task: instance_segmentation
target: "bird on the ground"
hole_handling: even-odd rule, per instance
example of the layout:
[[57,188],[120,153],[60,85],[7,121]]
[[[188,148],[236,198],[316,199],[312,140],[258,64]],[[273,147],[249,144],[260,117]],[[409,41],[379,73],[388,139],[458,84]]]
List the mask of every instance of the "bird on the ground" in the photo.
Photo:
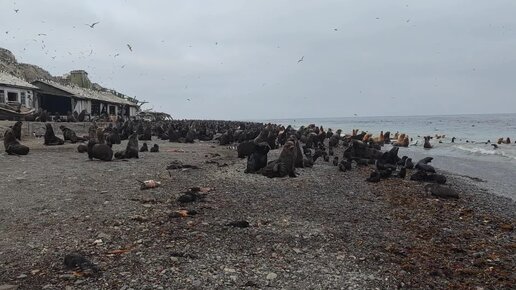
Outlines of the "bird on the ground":
[[100,23],[101,22],[94,22],[96,23],[88,24],[84,24],[86,25],[93,29],[96,25]]
[[133,50],[132,51],[132,46],[129,44],[127,44],[128,49],[132,52]]
[[304,56],[302,56],[301,59],[300,59],[296,62],[299,63],[303,61],[304,61]]

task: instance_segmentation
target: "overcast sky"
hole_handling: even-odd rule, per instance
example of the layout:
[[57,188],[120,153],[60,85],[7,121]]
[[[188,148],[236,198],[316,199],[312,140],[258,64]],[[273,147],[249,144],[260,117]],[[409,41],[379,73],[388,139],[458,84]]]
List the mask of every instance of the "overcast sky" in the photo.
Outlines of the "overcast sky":
[[[167,112],[178,118],[251,119],[365,116],[482,113],[516,113],[516,1],[384,0],[372,1],[254,0],[219,0],[149,1],[99,0],[77,1],[61,0],[15,1],[1,0],[0,23],[0,46],[11,50],[19,61],[39,65],[54,75],[60,75],[75,69],[87,70],[92,81],[149,102],[155,110]],[[92,28],[84,24],[101,22]]]

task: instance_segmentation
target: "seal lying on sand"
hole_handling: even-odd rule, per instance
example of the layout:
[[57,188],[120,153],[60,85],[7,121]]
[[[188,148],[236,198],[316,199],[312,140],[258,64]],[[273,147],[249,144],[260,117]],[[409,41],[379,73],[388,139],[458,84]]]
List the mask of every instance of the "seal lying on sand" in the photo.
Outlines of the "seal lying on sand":
[[19,143],[19,142],[15,137],[15,135],[12,129],[7,129],[4,134],[4,142],[5,152],[11,155],[27,155],[29,152],[29,147],[26,146]]
[[105,161],[111,161],[113,156],[113,152],[110,146],[106,144],[99,144],[94,140],[89,140],[88,145],[88,156],[90,160],[94,159],[99,159]]
[[44,137],[44,145],[50,146],[53,145],[62,145],[64,144],[64,140],[56,136],[51,125],[51,124],[48,123],[44,126],[46,126],[46,129]]
[[77,136],[75,132],[71,129],[70,129],[63,125],[61,125],[60,128],[63,134],[64,139],[65,141],[69,141],[72,143],[76,143],[79,141],[84,141],[86,140],[82,138]]

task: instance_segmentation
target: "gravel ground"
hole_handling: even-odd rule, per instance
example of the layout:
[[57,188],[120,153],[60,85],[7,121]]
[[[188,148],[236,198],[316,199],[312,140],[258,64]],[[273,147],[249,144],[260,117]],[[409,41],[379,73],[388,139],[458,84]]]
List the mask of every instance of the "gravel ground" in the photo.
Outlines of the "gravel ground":
[[[160,146],[160,153],[142,153],[138,160],[104,162],[87,160],[87,155],[76,153],[76,145],[44,147],[40,138],[22,142],[32,148],[29,155],[21,157],[0,154],[0,170],[3,180],[0,185],[0,285],[16,285],[21,289],[189,289],[271,288],[304,289],[509,289],[516,284],[515,202],[480,190],[469,178],[449,176],[449,183],[462,194],[459,200],[437,200],[423,191],[424,184],[400,179],[390,179],[374,185],[364,181],[372,169],[366,167],[340,173],[332,164],[319,159],[312,169],[298,169],[298,178],[269,179],[260,175],[244,174],[245,160],[237,159],[235,149],[210,143],[180,144],[156,141]],[[68,253],[80,253],[102,268],[100,274],[87,276],[65,269],[62,258]],[[181,205],[176,198],[192,187],[206,187],[206,199]],[[162,187],[141,191],[137,180],[161,180]],[[201,168],[170,170],[164,168],[175,159]],[[169,217],[170,213],[180,209],[193,209],[199,213],[189,217]],[[229,227],[227,223],[246,219],[251,225],[247,228]],[[269,154],[271,160],[280,153],[277,149]]]

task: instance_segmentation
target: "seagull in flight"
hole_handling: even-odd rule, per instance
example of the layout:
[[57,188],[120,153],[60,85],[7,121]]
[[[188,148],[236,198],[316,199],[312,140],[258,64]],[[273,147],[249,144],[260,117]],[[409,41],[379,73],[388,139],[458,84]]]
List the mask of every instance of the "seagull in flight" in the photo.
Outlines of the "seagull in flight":
[[303,56],[296,62],[299,63],[301,62],[304,61],[304,56]]
[[19,9],[14,9],[14,12],[17,13],[19,12]]
[[118,53],[114,55],[115,58],[119,56],[119,53]]
[[132,46],[129,44],[127,44],[128,49],[132,52],[133,50],[132,51]]
[[192,101],[188,98],[185,100],[190,101]]
[[47,36],[47,34],[43,33],[39,33],[38,36]]
[[338,28],[335,28],[332,30],[337,31],[338,31]]
[[93,29],[95,26],[96,25],[100,23],[101,22],[94,22],[96,23],[88,24],[84,24],[86,25]]

